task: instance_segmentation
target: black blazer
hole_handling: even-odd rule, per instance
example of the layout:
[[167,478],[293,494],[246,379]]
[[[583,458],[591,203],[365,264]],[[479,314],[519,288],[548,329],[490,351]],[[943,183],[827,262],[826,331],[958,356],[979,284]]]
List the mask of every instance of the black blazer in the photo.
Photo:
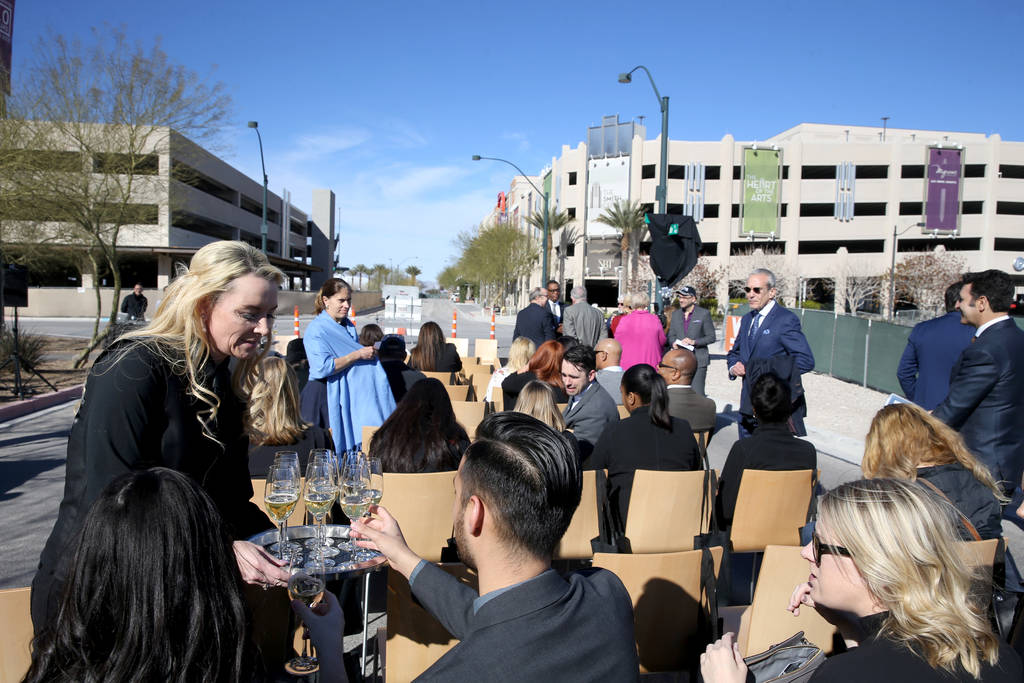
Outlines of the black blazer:
[[609,501],[618,518],[624,531],[635,470],[693,471],[701,468],[700,453],[689,422],[672,417],[672,432],[651,424],[648,406],[641,406],[625,419],[607,424],[593,452],[583,463],[584,469],[598,469],[607,468],[610,488]]
[[513,334],[513,339],[521,336],[531,339],[538,347],[546,341],[555,339],[555,320],[547,306],[539,306],[531,302],[517,314],[516,322]]
[[989,468],[996,479],[1003,482],[1005,491],[1020,485],[1024,462],[1024,380],[1024,334],[1011,319],[994,324],[963,351],[951,373],[949,395],[932,413],[960,433],[969,449]]
[[[523,373],[515,373],[510,375],[503,380],[501,385],[504,398],[504,406],[505,410],[513,410],[519,394],[526,385],[531,381],[539,379],[531,370]],[[559,387],[551,385],[554,390],[556,403],[564,403],[568,402],[569,398],[565,391]]]
[[722,470],[716,503],[720,524],[731,525],[743,471],[747,469],[775,471],[817,469],[816,450],[814,445],[793,435],[786,424],[761,424],[750,437],[736,441],[730,451]]
[[[287,445],[251,445],[249,452],[249,472],[252,478],[265,478],[277,452],[285,450],[295,451],[298,455],[300,472],[304,474],[310,449],[326,448],[334,451],[334,444],[329,430],[321,427],[310,426],[295,443]],[[262,497],[263,491],[254,491],[258,497]]]

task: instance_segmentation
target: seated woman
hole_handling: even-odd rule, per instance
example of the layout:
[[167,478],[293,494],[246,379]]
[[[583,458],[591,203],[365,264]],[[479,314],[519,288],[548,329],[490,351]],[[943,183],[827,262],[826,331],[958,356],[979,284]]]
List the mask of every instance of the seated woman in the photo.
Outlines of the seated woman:
[[249,472],[252,477],[265,477],[277,451],[286,450],[298,452],[300,471],[304,473],[309,450],[316,448],[335,449],[329,430],[301,421],[296,375],[284,359],[270,355],[261,361],[261,373],[251,389],[248,408],[249,454]]
[[773,373],[766,373],[755,381],[751,390],[751,401],[758,426],[752,436],[736,441],[732,447],[722,470],[716,503],[718,517],[723,528],[731,525],[743,471],[747,469],[758,470],[813,470],[817,469],[816,450],[813,444],[795,436],[789,428],[788,421],[792,411],[789,384]]
[[448,394],[442,382],[433,378],[426,378],[412,385],[392,414],[376,432],[371,440],[369,452],[380,457],[383,471],[391,473],[412,473],[450,471],[457,470],[462,456],[470,442],[466,431],[456,420]]
[[[886,405],[873,418],[866,440],[862,469],[865,478],[887,477],[928,482],[940,491],[973,525],[983,540],[1002,536],[1000,503],[1005,501],[989,470],[969,451],[958,433],[914,403]],[[972,540],[972,535],[961,525],[961,534],[965,540]]]
[[[54,626],[35,640],[31,666],[24,680],[33,683],[56,681],[244,681],[261,680],[260,658],[250,636],[249,616],[231,538],[213,501],[191,478],[169,469],[157,468],[122,475],[104,489],[88,512],[72,560],[67,582]],[[335,635],[315,640],[331,680],[343,680],[340,627]],[[336,619],[342,614],[334,597],[326,594],[326,607]]]
[[[845,483],[822,496],[814,539],[803,548],[802,555],[809,563],[810,579],[796,588],[788,606],[792,612],[812,608],[838,627],[845,638],[860,645],[828,659],[812,674],[810,681],[846,682],[965,681],[1007,682],[1024,680],[1020,658],[993,632],[987,613],[988,597],[975,589],[987,571],[966,566],[960,553],[955,509],[919,486],[905,480],[873,479]],[[729,633],[700,656],[701,672],[706,683],[745,682],[748,670]]]
[[568,401],[561,378],[561,364],[564,351],[562,345],[553,340],[544,342],[535,352],[527,365],[516,373],[507,377],[501,384],[504,396],[504,405],[507,409],[515,405],[519,393],[525,385],[534,380],[540,380],[550,385],[555,389],[556,403],[564,403]]
[[459,372],[462,368],[462,362],[454,345],[446,342],[441,328],[434,322],[426,322],[420,329],[416,345],[410,352],[409,366],[414,369],[426,372]]
[[569,439],[578,458],[582,457],[579,444],[572,432],[566,429],[565,419],[556,404],[556,397],[554,389],[551,385],[536,379],[526,384],[520,393],[514,408],[515,412],[525,413],[537,419],[560,432]]
[[505,366],[494,371],[486,389],[484,400],[490,402],[495,388],[500,387],[506,378],[518,372],[527,366],[536,349],[535,342],[525,337],[517,337],[513,342],[510,348],[508,360]]
[[619,531],[624,530],[635,470],[693,471],[701,468],[700,453],[690,425],[686,420],[673,417],[668,412],[667,388],[664,380],[651,365],[636,364],[624,372],[621,384],[622,402],[631,415],[621,421],[609,423],[604,429],[591,455],[583,463],[584,469],[607,469],[610,489],[609,502],[614,513],[618,513]]

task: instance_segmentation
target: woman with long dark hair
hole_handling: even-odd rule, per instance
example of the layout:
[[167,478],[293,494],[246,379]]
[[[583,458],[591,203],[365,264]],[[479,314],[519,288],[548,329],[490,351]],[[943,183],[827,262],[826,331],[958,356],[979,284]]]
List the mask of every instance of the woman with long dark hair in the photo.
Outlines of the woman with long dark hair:
[[519,393],[530,381],[537,380],[547,383],[555,390],[556,403],[566,403],[568,399],[561,377],[561,367],[564,347],[555,340],[545,342],[535,351],[528,364],[516,373],[508,376],[501,384],[504,396],[504,406],[508,409],[515,405]]
[[462,369],[462,362],[454,345],[446,342],[442,330],[436,322],[427,322],[421,326],[416,345],[410,352],[409,366],[414,369],[426,372],[456,372]]
[[438,379],[428,378],[414,383],[391,415],[375,433],[370,444],[370,452],[380,457],[383,471],[393,473],[409,473],[451,471],[457,470],[463,453],[470,444],[466,430],[457,422],[447,391]]
[[609,498],[613,510],[618,512],[621,527],[624,531],[635,470],[693,471],[701,468],[700,453],[690,425],[686,420],[673,417],[669,414],[667,388],[664,380],[651,365],[637,363],[624,372],[621,384],[622,403],[630,413],[628,418],[606,425],[592,453],[583,463],[585,469],[607,469],[610,487]]

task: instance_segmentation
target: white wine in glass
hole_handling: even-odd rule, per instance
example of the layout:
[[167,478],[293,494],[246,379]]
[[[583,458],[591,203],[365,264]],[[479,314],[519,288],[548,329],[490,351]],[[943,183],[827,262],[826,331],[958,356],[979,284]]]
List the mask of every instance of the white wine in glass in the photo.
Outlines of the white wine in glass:
[[[309,562],[304,565],[300,564],[301,560],[301,554],[292,556],[289,568],[288,592],[290,599],[297,599],[303,602],[307,607],[311,607],[321,600],[325,590],[326,580],[323,555],[311,557]],[[317,670],[319,666],[317,659],[310,656],[308,646],[309,640],[304,638],[302,655],[294,657],[286,663],[285,668],[289,673],[301,675],[307,674]]]
[[350,520],[357,519],[366,515],[371,501],[369,495],[369,491],[364,490],[345,495],[340,502],[341,509]]
[[289,467],[281,467],[271,466],[265,484],[264,504],[268,514],[278,527],[278,536],[277,553],[283,559],[287,559],[291,552],[286,540],[286,521],[293,512],[297,504],[300,487],[300,483],[293,470]]

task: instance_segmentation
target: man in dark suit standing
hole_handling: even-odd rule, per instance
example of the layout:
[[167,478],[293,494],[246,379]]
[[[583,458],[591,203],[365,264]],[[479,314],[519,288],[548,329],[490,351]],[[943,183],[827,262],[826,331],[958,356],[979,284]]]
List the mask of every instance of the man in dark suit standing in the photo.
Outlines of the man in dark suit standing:
[[716,341],[715,328],[709,310],[696,305],[697,293],[694,287],[686,285],[677,290],[680,309],[673,313],[668,332],[668,341],[671,347],[677,349],[691,346],[696,357],[697,368],[691,383],[692,390],[705,397],[705,382],[709,358],[708,346]]
[[543,289],[536,287],[529,292],[530,303],[517,314],[516,323],[513,334],[513,339],[521,336],[530,339],[538,347],[546,341],[555,339],[555,327],[554,320],[547,306],[548,300],[547,295]]
[[608,393],[596,380],[596,355],[594,350],[581,345],[576,345],[567,350],[563,356],[561,375],[569,401],[564,413],[567,428],[572,429],[579,443],[582,457],[586,459],[592,451],[607,424],[619,421],[619,414],[615,402]]
[[686,349],[672,349],[663,356],[657,370],[666,383],[668,391],[668,409],[671,416],[687,421],[696,432],[713,430],[715,423],[716,406],[714,401],[695,392],[690,384],[697,369],[697,361],[694,353]]
[[987,466],[1006,492],[1011,492],[1020,485],[1024,462],[1024,333],[1007,314],[1014,295],[1013,282],[1008,274],[997,269],[964,275],[958,306],[963,323],[977,328],[972,343],[965,348],[953,368],[948,395],[932,413],[960,433],[969,449]]
[[[408,578],[414,596],[460,642],[415,680],[420,681],[507,681],[582,680],[637,681],[638,673],[631,598],[619,579],[606,569],[587,569],[564,577],[551,568],[552,555],[581,499],[582,474],[577,457],[567,438],[530,416],[510,411],[489,416],[478,428],[477,438],[464,455],[454,479],[456,506],[454,530],[460,560],[478,573],[479,593],[415,554],[405,542],[396,520],[382,507],[371,508],[378,516],[365,522],[352,521],[361,545],[378,548],[387,558],[392,569]],[[330,618],[311,615],[316,629],[316,620]]]
[[961,353],[970,344],[975,332],[970,326],[961,323],[961,314],[956,310],[962,284],[958,281],[948,287],[945,296],[945,315],[917,324],[911,332],[897,370],[897,377],[906,397],[926,410],[932,410],[942,402],[948,394],[950,373]]
[[[753,411],[750,399],[750,387],[760,374],[769,370],[789,381],[794,407],[791,419],[794,431],[799,436],[807,435],[802,421],[806,414],[806,402],[799,376],[814,369],[815,360],[808,343],[802,332],[799,317],[776,302],[777,293],[775,275],[768,269],[755,269],[748,278],[745,290],[751,311],[744,316],[734,345],[727,355],[727,364],[730,380],[741,377],[743,381],[740,410],[746,424],[753,424]],[[740,423],[740,434],[746,436],[745,424]]]
[[563,312],[563,308],[560,299],[561,292],[560,285],[557,280],[549,280],[545,287],[547,295],[547,307],[554,320],[555,328],[557,334],[562,334]]

